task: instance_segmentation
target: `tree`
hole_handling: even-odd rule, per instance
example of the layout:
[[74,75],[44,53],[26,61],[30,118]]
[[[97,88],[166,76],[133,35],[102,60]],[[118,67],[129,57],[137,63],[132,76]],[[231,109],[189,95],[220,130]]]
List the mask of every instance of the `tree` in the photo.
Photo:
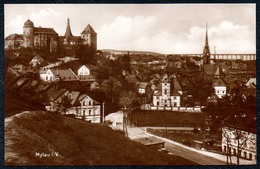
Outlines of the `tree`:
[[[252,131],[256,130],[256,125],[255,116],[256,118],[255,109],[251,108],[254,107],[255,101],[252,104],[252,97],[246,97],[237,90],[233,90],[220,101],[219,101],[217,105],[212,105],[206,109],[208,116],[212,117],[212,124],[211,129],[222,129],[222,139],[227,143],[227,147],[234,148],[237,150],[236,156],[237,160],[237,165],[241,164],[239,160],[240,156],[241,149],[245,146],[246,142],[254,136],[249,132],[245,130],[249,130]],[[227,148],[226,155],[227,153],[227,164],[228,162],[228,157],[230,158],[231,154],[230,150]],[[237,145],[230,144],[235,142]]]
[[62,99],[58,102],[57,106],[58,104],[58,111],[61,111],[62,114],[66,114],[67,109],[71,107],[71,103],[72,99],[67,95],[64,95],[60,98]]
[[128,136],[127,129],[127,124],[129,123],[129,119],[131,116],[131,114],[134,108],[134,104],[137,99],[136,93],[132,91],[128,90],[125,91],[120,94],[120,100],[119,102],[122,107],[123,111],[123,130],[126,134],[126,136]]

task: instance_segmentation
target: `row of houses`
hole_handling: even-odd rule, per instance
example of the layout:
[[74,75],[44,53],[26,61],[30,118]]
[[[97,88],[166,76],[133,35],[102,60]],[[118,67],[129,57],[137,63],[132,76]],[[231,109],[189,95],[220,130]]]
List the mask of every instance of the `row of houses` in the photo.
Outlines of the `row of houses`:
[[[60,112],[65,115],[72,115],[78,118],[94,123],[101,123],[101,115],[104,109],[104,106],[95,95],[89,93],[81,92],[63,88],[58,87],[56,83],[50,83],[40,80],[30,78],[22,75],[17,72],[11,68],[8,68],[6,75],[5,88],[6,92],[12,92],[16,91],[20,93],[28,92],[31,93],[37,93],[38,97],[43,96],[44,102],[45,107],[47,111]],[[66,109],[61,109],[65,106],[63,105],[66,104]],[[68,103],[64,103],[64,99],[66,99]]]
[[[79,91],[70,91],[65,89],[61,89],[54,87],[53,87],[46,92],[49,102],[45,107],[47,111],[55,112],[60,111],[65,115],[72,115],[76,118],[82,119],[89,122],[94,123],[99,123],[103,120],[100,118],[102,118],[101,114],[104,110],[104,104],[102,104],[98,101],[94,99],[94,96],[90,96],[90,94],[78,92]],[[65,105],[63,104],[67,104],[63,110],[59,110]],[[65,103],[64,100],[68,101],[68,103]]]

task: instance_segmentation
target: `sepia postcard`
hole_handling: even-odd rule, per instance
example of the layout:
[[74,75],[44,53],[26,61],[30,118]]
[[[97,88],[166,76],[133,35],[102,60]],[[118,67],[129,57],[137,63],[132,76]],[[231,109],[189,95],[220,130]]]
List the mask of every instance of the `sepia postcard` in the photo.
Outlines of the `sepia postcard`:
[[4,151],[4,166],[148,166],[205,166],[249,165],[253,167],[257,165],[256,98],[256,3],[176,4],[4,4]]

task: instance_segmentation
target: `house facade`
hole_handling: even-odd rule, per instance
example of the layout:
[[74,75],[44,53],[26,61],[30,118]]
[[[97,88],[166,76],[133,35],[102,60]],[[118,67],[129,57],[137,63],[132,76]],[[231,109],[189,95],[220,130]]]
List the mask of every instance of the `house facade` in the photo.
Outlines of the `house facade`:
[[[256,160],[256,144],[257,146],[256,137],[256,132],[241,130],[243,129],[236,129],[228,127],[223,127],[222,130],[222,152],[227,152],[232,155],[235,156],[239,155],[241,158],[251,160]],[[239,138],[239,139],[237,138],[241,135],[243,136]],[[239,144],[239,148],[238,150],[238,146]]]
[[89,68],[88,68],[84,65],[82,65],[78,70],[78,75],[77,73],[78,77],[80,74],[81,76],[90,75],[90,71]]
[[174,77],[172,81],[169,79],[168,75],[165,75],[162,80],[161,83],[154,91],[153,98],[153,106],[160,107],[180,107],[181,103],[181,94],[182,96],[181,90],[176,78]]
[[213,88],[215,89],[215,93],[218,98],[223,98],[227,93],[227,87],[223,81],[222,79],[215,79],[214,83],[213,84]]

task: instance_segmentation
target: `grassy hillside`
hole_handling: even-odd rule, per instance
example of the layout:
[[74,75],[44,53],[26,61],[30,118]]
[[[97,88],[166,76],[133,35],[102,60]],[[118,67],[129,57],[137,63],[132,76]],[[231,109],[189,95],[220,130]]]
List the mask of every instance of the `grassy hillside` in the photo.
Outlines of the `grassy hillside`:
[[[27,166],[42,165],[46,166],[61,165],[67,165],[65,166],[76,165],[194,165],[194,163],[182,158],[178,156],[172,156],[153,150],[138,143],[130,140],[122,135],[122,133],[113,130],[106,125],[98,124],[91,124],[80,120],[62,116],[54,113],[46,112],[25,112],[5,119],[5,165],[19,166],[23,165]],[[40,158],[40,154],[45,156]]]

